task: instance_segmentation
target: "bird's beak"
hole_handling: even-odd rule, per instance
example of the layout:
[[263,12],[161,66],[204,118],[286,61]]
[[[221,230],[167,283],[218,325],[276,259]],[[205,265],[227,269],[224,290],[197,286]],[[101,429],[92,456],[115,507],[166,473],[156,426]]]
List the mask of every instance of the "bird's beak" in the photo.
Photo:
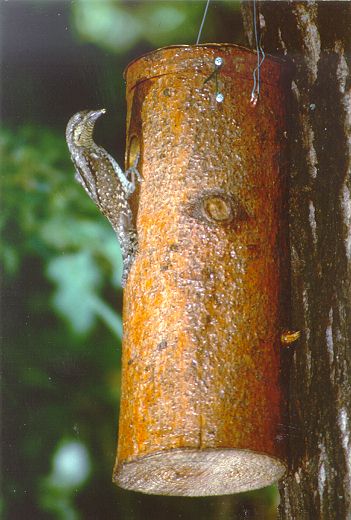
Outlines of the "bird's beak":
[[90,111],[88,117],[92,122],[94,122],[102,115],[106,113],[106,109],[102,108],[104,109],[94,110]]

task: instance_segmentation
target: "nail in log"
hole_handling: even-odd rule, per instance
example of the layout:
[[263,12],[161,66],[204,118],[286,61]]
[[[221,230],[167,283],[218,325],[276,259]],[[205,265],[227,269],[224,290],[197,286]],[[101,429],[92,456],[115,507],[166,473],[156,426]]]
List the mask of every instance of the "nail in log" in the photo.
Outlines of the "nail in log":
[[[114,472],[114,481],[124,488],[154,494],[199,496],[235,493],[265,486],[279,479],[285,471],[285,445],[280,430],[282,422],[283,400],[280,379],[280,337],[288,319],[286,307],[287,240],[284,162],[285,96],[284,64],[267,56],[261,71],[261,95],[256,107],[251,106],[252,75],[257,59],[255,53],[233,45],[208,44],[160,49],[132,62],[127,69],[127,166],[140,154],[139,168],[144,179],[133,199],[137,213],[138,253],[130,272],[124,295],[124,324],[122,390],[117,461]],[[222,58],[221,67],[216,69],[215,60]]]

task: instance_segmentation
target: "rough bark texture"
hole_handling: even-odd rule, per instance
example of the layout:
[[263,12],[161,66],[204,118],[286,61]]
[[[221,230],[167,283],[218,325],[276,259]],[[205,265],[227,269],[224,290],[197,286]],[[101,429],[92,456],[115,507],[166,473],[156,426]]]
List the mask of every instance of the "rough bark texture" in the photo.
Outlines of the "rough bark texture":
[[[262,79],[265,96],[257,107],[250,104],[252,74],[256,61],[255,53],[233,45],[209,45],[162,48],[131,63],[127,70],[127,156],[140,144],[140,169],[143,179],[140,188],[137,221],[139,247],[124,293],[124,325],[121,405],[116,482],[123,487],[150,493],[193,496],[226,494],[258,488],[276,481],[285,471],[285,437],[281,435],[282,399],[279,377],[281,358],[281,332],[289,325],[285,305],[287,274],[286,177],[285,64],[268,57]],[[214,60],[221,57],[222,67],[216,72]],[[217,102],[217,90],[224,94],[224,102]]]
[[[290,468],[288,476],[281,484],[280,519],[314,519],[342,520],[351,518],[351,439],[350,435],[351,391],[350,371],[351,359],[351,183],[350,179],[351,147],[350,43],[351,21],[350,2],[260,2],[257,6],[260,12],[260,25],[264,25],[263,44],[265,51],[275,55],[284,54],[295,66],[291,91],[289,140],[290,154],[290,243],[291,248],[293,325],[302,330],[302,338],[291,354],[289,362]],[[252,47],[252,2],[243,2],[242,7],[245,28]]]

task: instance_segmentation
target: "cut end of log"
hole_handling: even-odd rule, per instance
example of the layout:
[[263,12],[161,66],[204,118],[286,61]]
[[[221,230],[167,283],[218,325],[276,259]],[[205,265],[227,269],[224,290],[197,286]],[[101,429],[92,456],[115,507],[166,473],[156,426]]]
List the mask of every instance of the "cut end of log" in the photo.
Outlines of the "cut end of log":
[[114,475],[114,482],[122,488],[144,493],[151,494],[174,496],[205,496],[230,494],[248,491],[264,487],[272,484],[282,478],[286,470],[285,464],[278,459],[264,454],[241,449],[207,449],[203,450],[187,449],[175,449],[164,452],[159,452],[118,466]]

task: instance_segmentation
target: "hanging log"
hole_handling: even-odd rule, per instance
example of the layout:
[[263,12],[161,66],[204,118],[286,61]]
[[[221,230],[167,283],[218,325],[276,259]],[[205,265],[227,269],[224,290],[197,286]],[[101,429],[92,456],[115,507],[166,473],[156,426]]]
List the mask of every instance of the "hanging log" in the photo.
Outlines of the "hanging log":
[[[191,496],[227,494],[266,486],[280,478],[285,470],[285,443],[281,430],[284,400],[279,379],[282,329],[287,326],[287,238],[284,164],[286,67],[280,62],[267,56],[261,71],[261,96],[255,108],[250,102],[252,74],[257,62],[256,53],[227,43],[164,48],[137,59],[126,70],[127,94],[127,167],[140,155],[139,165],[144,181],[133,201],[139,240],[139,251],[131,270],[124,294],[123,329],[122,389],[117,460],[113,480],[124,488],[148,493]],[[222,66],[215,66],[215,57],[222,57]]]

